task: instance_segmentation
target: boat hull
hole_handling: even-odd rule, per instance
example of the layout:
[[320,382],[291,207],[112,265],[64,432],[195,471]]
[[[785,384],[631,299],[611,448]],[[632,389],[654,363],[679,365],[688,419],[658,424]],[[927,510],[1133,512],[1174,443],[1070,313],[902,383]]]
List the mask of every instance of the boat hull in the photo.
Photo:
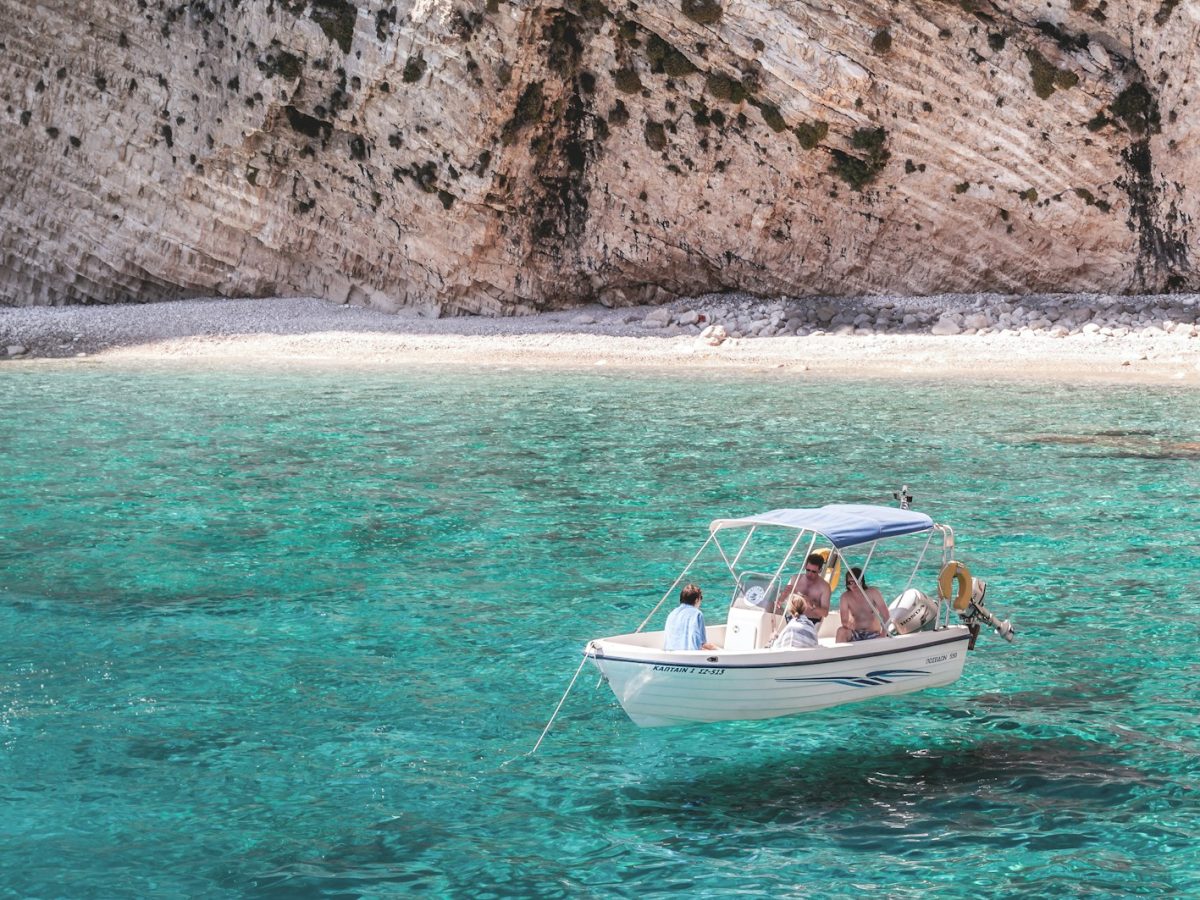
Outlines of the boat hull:
[[954,625],[934,631],[846,644],[825,643],[812,649],[733,651],[661,651],[661,633],[643,633],[593,641],[584,650],[603,674],[624,710],[636,724],[645,727],[778,717],[946,685],[961,677],[971,634],[966,627]]

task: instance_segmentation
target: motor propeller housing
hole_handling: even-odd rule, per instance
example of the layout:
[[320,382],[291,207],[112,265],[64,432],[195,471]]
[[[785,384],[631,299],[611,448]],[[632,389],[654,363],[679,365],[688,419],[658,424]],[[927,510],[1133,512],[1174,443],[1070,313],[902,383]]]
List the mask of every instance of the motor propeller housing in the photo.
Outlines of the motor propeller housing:
[[972,589],[971,598],[966,609],[960,612],[960,619],[968,626],[977,625],[982,622],[994,628],[997,634],[1010,643],[1014,641],[1016,633],[1014,628],[1009,619],[999,620],[985,606],[983,601],[986,594],[987,585],[985,580],[977,578],[972,578]]

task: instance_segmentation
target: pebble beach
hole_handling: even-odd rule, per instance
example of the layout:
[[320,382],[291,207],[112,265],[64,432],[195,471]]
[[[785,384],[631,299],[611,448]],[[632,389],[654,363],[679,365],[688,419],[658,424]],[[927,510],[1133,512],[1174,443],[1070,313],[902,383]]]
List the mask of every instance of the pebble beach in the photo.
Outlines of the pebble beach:
[[944,295],[914,298],[758,298],[737,294],[709,294],[657,306],[608,308],[597,305],[514,318],[457,317],[437,318],[406,310],[393,313],[306,298],[208,299],[82,307],[12,307],[0,310],[0,360],[11,364],[168,362],[225,365],[450,365],[565,368],[612,367],[724,370],[763,369],[818,376],[1173,382],[1200,382],[1200,345],[1197,295],[1134,297],[1086,295]]

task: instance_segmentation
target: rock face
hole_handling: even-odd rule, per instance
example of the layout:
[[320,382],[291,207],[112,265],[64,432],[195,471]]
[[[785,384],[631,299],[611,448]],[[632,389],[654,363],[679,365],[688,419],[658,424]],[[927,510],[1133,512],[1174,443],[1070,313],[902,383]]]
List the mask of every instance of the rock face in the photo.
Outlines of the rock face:
[[561,2],[317,0],[109,0],[0,0],[0,301],[9,304],[103,302],[203,295],[305,294],[391,309],[508,314],[594,301],[623,306],[718,290],[827,295],[993,291],[1151,292],[1200,289],[1193,223],[1200,206],[1200,6],[1175,0],[819,0],[565,0]]

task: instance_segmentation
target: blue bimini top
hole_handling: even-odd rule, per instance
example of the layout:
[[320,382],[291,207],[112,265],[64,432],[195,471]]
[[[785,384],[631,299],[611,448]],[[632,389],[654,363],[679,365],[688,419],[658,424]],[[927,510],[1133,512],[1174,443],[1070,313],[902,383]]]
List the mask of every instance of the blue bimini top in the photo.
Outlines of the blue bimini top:
[[779,509],[741,518],[712,520],[709,532],[730,528],[763,526],[815,532],[825,537],[838,549],[882,539],[930,530],[935,522],[927,515],[916,511],[883,506],[852,504],[831,504],[819,508]]

